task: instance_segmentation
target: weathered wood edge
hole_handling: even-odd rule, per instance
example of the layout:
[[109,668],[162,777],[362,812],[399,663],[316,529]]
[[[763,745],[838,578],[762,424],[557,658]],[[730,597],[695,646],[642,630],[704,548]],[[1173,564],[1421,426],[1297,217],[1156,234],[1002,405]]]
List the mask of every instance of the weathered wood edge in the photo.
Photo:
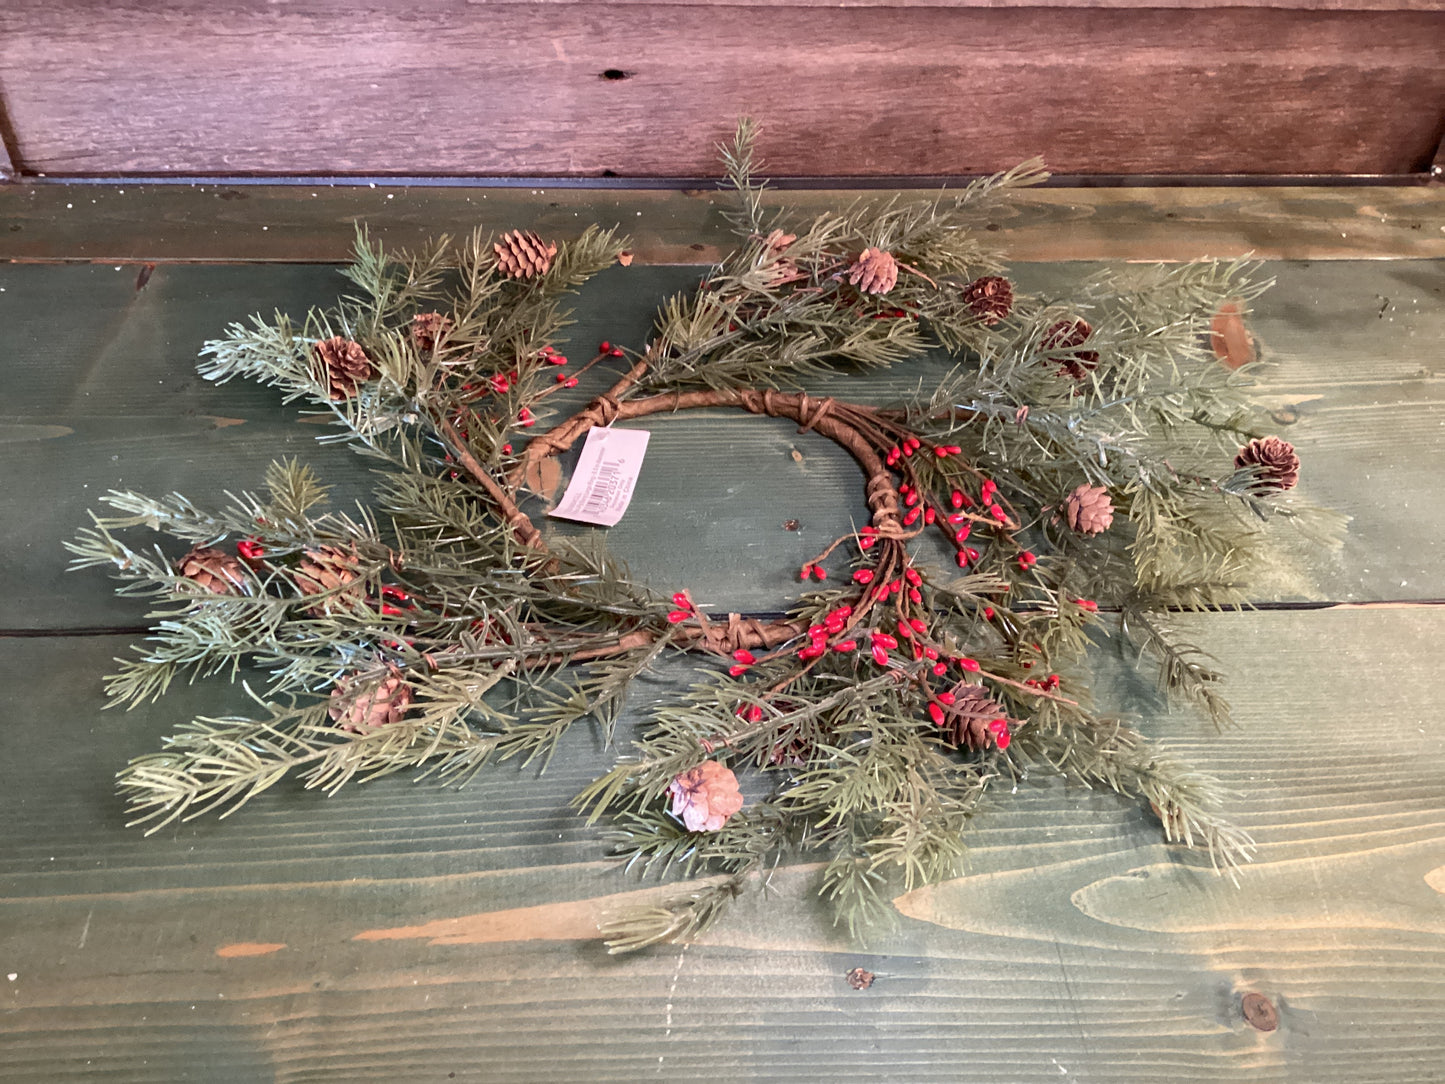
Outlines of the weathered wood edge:
[[[710,191],[285,186],[117,185],[7,185],[0,188],[0,259],[15,261],[174,262],[335,262],[347,259],[357,220],[390,245],[410,246],[440,232],[529,228],[566,236],[591,223],[618,224],[632,236],[636,261],[651,264],[709,264],[730,246],[725,193]],[[1319,260],[1350,259],[1424,259],[1445,257],[1445,204],[1438,187],[1339,187],[1037,189],[1019,194],[1013,206],[983,224],[1013,259],[1047,261],[1104,260],[1177,261],[1203,257]],[[933,198],[937,192],[828,190],[773,193],[770,198],[805,217],[861,199]]]

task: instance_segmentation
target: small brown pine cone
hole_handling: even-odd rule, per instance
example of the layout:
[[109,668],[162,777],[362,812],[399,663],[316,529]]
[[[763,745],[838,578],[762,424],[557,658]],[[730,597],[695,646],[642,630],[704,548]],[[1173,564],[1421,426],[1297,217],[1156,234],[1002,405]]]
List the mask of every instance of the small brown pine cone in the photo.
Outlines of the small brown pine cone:
[[767,277],[767,283],[769,287],[777,286],[796,281],[802,277],[802,271],[791,259],[783,258],[778,260],[764,270]]
[[1107,488],[1081,484],[1066,497],[1063,503],[1063,509],[1066,521],[1073,530],[1088,536],[1099,535],[1112,525],[1114,510]]
[[195,546],[176,563],[177,572],[201,591],[223,595],[250,594],[250,586],[245,574],[244,566],[235,556],[213,547]]
[[494,245],[499,270],[509,277],[516,279],[527,279],[544,274],[550,269],[558,248],[555,243],[545,242],[533,231],[515,230],[504,234]]
[[888,293],[896,284],[898,272],[897,259],[887,251],[869,247],[864,249],[848,270],[848,282],[864,293],[879,295]]
[[954,703],[943,707],[943,721],[940,725],[947,731],[952,744],[978,751],[994,745],[1004,748],[1009,743],[1007,714],[1004,707],[992,698],[982,685],[963,683],[953,688]]
[[417,313],[413,318],[411,329],[412,340],[419,352],[430,353],[435,349],[437,339],[450,332],[454,325],[452,319],[437,312]]
[[365,601],[364,585],[358,581],[360,560],[354,551],[346,551],[333,546],[324,546],[307,551],[295,570],[294,577],[297,587],[303,596],[326,594],[309,612],[318,616],[352,609]]
[[671,814],[682,819],[688,831],[717,831],[742,807],[744,799],[740,792],[735,774],[725,766],[715,761],[709,760],[673,778],[667,792],[672,798]]
[[1013,304],[1013,287],[1008,279],[998,276],[985,276],[971,282],[963,291],[963,300],[985,325],[993,326],[1009,315]]
[[1240,468],[1261,467],[1258,479],[1261,487],[1285,490],[1292,488],[1297,484],[1300,466],[1300,460],[1291,444],[1275,436],[1253,440],[1241,448],[1235,459],[1235,467]]
[[377,372],[370,359],[359,343],[341,336],[337,336],[330,339],[319,341],[314,348],[314,356],[319,363],[328,387],[329,398],[334,401],[343,401],[355,396],[361,384],[375,377]]
[[763,239],[766,246],[771,250],[781,252],[798,239],[795,234],[787,233],[780,229],[774,229]]
[[412,688],[396,673],[354,692],[348,678],[339,679],[331,693],[328,714],[341,730],[364,733],[397,722],[405,715],[412,702]]
[[[1041,344],[1045,350],[1065,350],[1083,344],[1092,332],[1091,326],[1082,318],[1072,318],[1056,322],[1045,331]],[[1100,354],[1091,350],[1069,350],[1067,354],[1051,355],[1051,360],[1059,365],[1061,373],[1081,381],[1085,379],[1088,371],[1097,367]]]

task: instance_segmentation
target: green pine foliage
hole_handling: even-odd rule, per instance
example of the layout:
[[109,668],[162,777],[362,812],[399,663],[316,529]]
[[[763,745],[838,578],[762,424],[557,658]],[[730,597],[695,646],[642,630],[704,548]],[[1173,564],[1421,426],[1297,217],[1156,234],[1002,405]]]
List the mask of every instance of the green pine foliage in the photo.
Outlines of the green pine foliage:
[[[461,784],[494,760],[546,764],[572,725],[597,725],[610,744],[633,683],[668,657],[689,651],[713,664],[696,686],[653,712],[636,739],[575,801],[638,875],[690,877],[682,891],[612,921],[603,933],[615,952],[697,935],[756,877],[783,860],[820,863],[819,891],[855,935],[890,920],[889,894],[958,873],[970,824],[996,786],[1049,772],[1149,803],[1168,839],[1202,848],[1224,870],[1249,857],[1251,842],[1223,818],[1219,787],[1091,705],[1088,662],[1101,639],[1117,632],[1157,662],[1161,690],[1227,724],[1229,709],[1208,656],[1170,631],[1172,610],[1242,607],[1282,522],[1329,534],[1332,522],[1295,502],[1266,467],[1234,468],[1238,446],[1263,434],[1248,400],[1248,376],[1219,366],[1207,347],[1208,322],[1224,302],[1247,303],[1266,287],[1251,264],[1211,262],[1099,274],[1062,299],[1017,294],[977,225],[997,203],[1045,176],[1036,162],[929,201],[870,200],[805,221],[773,208],[754,178],[753,128],[744,123],[723,161],[738,198],[736,247],[693,292],[665,300],[645,348],[622,358],[629,370],[582,416],[542,434],[569,293],[618,258],[626,239],[596,227],[559,244],[549,269],[525,280],[504,273],[492,237],[442,238],[419,254],[392,253],[359,232],[346,295],[330,310],[234,324],[203,350],[200,371],[210,380],[255,379],[331,419],[330,434],[373,461],[375,502],[352,513],[327,508],[327,487],[301,462],[274,463],[261,493],[228,494],[220,508],[203,509],[181,495],[109,494],[112,510],[70,543],[76,567],[109,566],[124,592],[153,600],[153,633],[108,681],[112,704],[133,707],[187,681],[256,666],[270,673],[255,718],[196,719],[120,773],[120,789],[147,832],[213,811],[225,816],[289,774],[322,791],[405,769]],[[794,418],[844,445],[862,466],[874,522],[809,562],[832,560],[835,574],[774,622],[710,619],[686,596],[654,591],[608,555],[600,531],[584,542],[545,542],[519,509],[529,470],[614,410],[647,412],[723,405]],[[877,408],[798,395],[812,376],[878,369],[937,350],[954,358],[952,374],[909,402]],[[687,823],[707,805],[684,785],[710,762],[746,779],[749,799],[712,826]],[[1114,521],[1100,532],[1076,528],[1067,508],[1081,485],[1106,493]],[[863,292],[854,269],[867,249],[896,262],[897,282],[885,294]],[[956,555],[956,573],[915,563],[915,539],[938,531]],[[326,344],[360,347],[363,370],[340,379]],[[137,549],[124,536],[141,527],[175,542]],[[1006,300],[980,301],[987,282],[1007,286]]]

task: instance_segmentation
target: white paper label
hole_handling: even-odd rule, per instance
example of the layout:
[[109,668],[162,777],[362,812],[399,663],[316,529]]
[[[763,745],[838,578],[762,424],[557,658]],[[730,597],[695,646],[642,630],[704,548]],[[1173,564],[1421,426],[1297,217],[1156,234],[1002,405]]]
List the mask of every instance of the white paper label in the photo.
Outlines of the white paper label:
[[593,427],[589,431],[577,466],[560,503],[550,512],[551,516],[604,526],[612,526],[619,522],[629,505],[642,464],[650,434],[646,431]]

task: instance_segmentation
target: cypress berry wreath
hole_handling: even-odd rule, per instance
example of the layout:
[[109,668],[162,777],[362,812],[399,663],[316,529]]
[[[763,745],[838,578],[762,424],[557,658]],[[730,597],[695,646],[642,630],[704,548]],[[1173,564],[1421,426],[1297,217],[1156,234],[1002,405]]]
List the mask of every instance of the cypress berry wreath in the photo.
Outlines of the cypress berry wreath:
[[[250,376],[329,412],[347,442],[381,464],[374,513],[319,512],[326,488],[296,461],[271,465],[265,496],[243,494],[212,513],[179,496],[108,495],[121,517],[99,518],[70,545],[77,566],[110,565],[126,592],[159,600],[155,633],[107,684],[110,701],[131,706],[162,694],[175,677],[232,673],[245,661],[271,670],[262,719],[198,718],[120,772],[119,787],[148,831],[216,809],[225,815],[293,771],[322,791],[414,766],[459,783],[493,759],[547,760],[570,725],[591,718],[610,741],[630,683],[674,651],[717,660],[709,676],[653,715],[627,755],[577,796],[590,821],[609,816],[617,855],[644,868],[704,875],[657,905],[621,915],[603,931],[614,952],[695,935],[752,874],[790,855],[825,858],[820,889],[854,933],[890,913],[888,891],[952,874],[963,856],[963,831],[991,786],[1043,769],[1149,802],[1169,840],[1202,847],[1225,870],[1249,856],[1251,841],[1221,817],[1217,787],[1090,704],[1086,653],[1114,609],[1123,634],[1160,661],[1159,686],[1224,723],[1229,715],[1207,655],[1170,633],[1168,611],[1240,606],[1273,524],[1310,511],[1289,499],[1300,463],[1288,443],[1256,432],[1243,377],[1216,364],[1204,341],[1213,313],[1261,292],[1247,265],[1206,262],[1094,277],[1067,303],[1020,296],[971,227],[1013,189],[1044,177],[1032,163],[931,202],[867,202],[805,222],[765,212],[752,161],[753,129],[745,122],[723,157],[740,202],[732,220],[741,243],[692,294],[664,302],[650,344],[585,408],[514,450],[554,394],[625,351],[607,344],[572,376],[556,349],[564,295],[626,254],[620,237],[594,227],[565,243],[518,231],[392,258],[361,236],[347,276],[360,292],[294,326],[286,317],[235,325],[204,349],[200,372],[213,381]],[[599,540],[546,542],[521,505],[547,462],[596,426],[707,406],[788,419],[839,444],[861,467],[871,521],[801,565],[813,588],[782,618],[710,617],[686,589],[662,596],[630,578]],[[931,351],[945,351],[957,365],[931,393],[888,409],[807,394],[803,376],[892,365]],[[129,548],[114,532],[143,524],[192,546],[180,558]],[[943,571],[919,561],[925,531],[942,537],[959,568]],[[829,584],[826,563],[844,553],[851,573]],[[736,773],[755,776],[761,797],[744,802]]]

